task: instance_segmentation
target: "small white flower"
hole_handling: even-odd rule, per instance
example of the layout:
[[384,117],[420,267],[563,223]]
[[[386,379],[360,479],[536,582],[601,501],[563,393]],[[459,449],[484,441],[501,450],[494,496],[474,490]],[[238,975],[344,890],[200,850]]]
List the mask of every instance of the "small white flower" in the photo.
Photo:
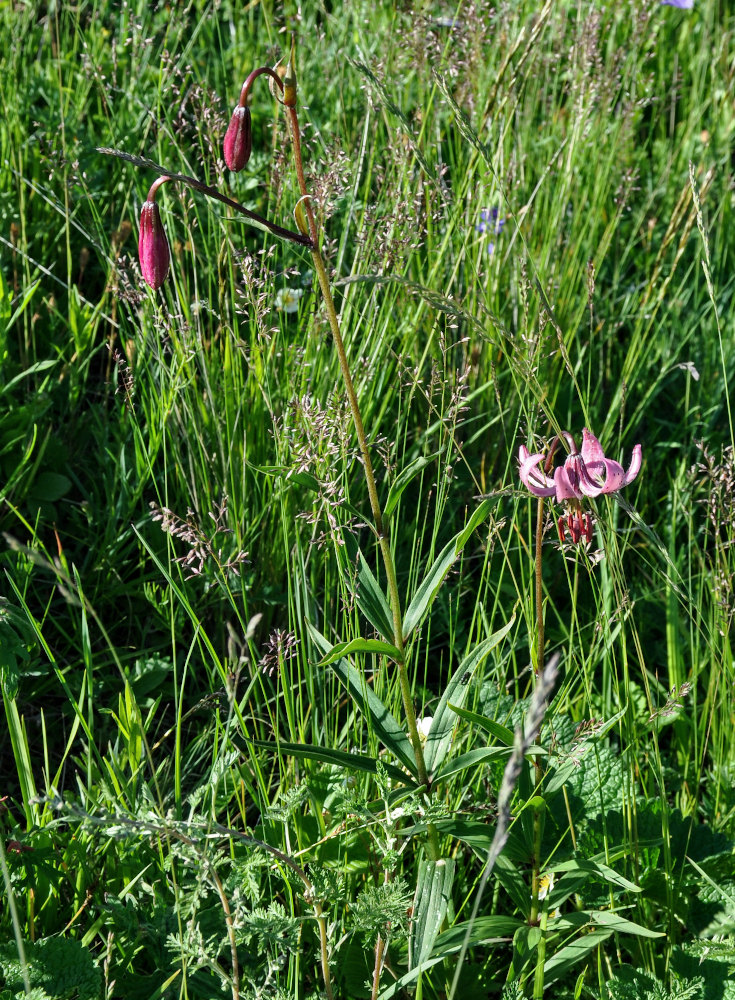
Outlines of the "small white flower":
[[298,289],[282,288],[277,291],[275,303],[277,309],[289,313],[294,313],[298,311],[300,298],[303,294],[303,289]]
[[417,726],[421,743],[425,744],[428,737],[433,719],[434,718],[430,716],[418,718],[417,721]]
[[545,899],[549,893],[553,890],[555,878],[554,872],[551,872],[540,877],[539,883],[538,900],[541,901]]

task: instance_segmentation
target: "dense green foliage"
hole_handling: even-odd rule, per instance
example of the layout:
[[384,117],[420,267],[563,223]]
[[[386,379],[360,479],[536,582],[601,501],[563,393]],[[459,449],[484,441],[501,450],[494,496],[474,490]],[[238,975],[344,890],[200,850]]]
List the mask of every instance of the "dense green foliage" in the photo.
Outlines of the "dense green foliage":
[[[397,4],[148,3],[3,4],[0,137],[0,680],[7,730],[0,731],[0,856],[6,905],[0,909],[0,998],[319,997],[325,989],[320,932],[326,935],[333,996],[504,997],[735,997],[735,675],[729,631],[735,610],[735,442],[730,404],[735,368],[733,176],[735,15],[726,1],[699,0],[690,12],[650,2]],[[168,183],[157,198],[172,250],[171,276],[156,294],[144,286],[137,260],[138,214],[156,173],[98,151],[109,147],[193,175],[291,230],[299,191],[284,114],[262,78],[253,87],[253,155],[242,174],[229,173],[220,144],[246,74],[283,58],[294,32],[307,184],[323,229],[323,249],[384,506],[406,627],[406,659],[416,715],[434,720],[424,746],[432,789],[422,791],[402,705],[385,575],[333,338],[308,249],[274,237],[189,187]],[[508,844],[484,879],[515,728],[531,714],[538,635],[534,597],[535,501],[517,478],[519,445],[546,453],[553,435],[589,427],[624,466],[641,442],[644,468],[623,493],[597,498],[592,546],[560,545],[548,503],[543,555],[546,655],[559,654],[557,690],[515,790]]]

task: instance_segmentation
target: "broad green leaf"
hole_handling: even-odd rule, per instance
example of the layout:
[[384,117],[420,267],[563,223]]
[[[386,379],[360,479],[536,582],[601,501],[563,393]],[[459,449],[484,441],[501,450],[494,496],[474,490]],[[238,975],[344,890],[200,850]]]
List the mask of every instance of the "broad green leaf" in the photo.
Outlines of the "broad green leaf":
[[420,975],[434,966],[445,961],[445,955],[440,956],[428,959],[413,968],[397,980],[391,983],[378,994],[378,1000],[389,1000],[397,994],[405,995],[405,987],[409,986],[417,981]]
[[385,637],[389,642],[393,642],[394,636],[394,629],[393,616],[387,599],[361,550],[359,554],[357,601],[358,607],[377,631]]
[[304,487],[312,492],[319,493],[320,489],[320,484],[317,478],[311,474],[306,472],[297,472],[288,476],[288,481]]
[[[528,881],[524,872],[504,851],[497,859],[492,873],[510,897],[524,918],[528,918],[531,908],[531,895]],[[530,860],[527,850],[524,862]]]
[[[508,747],[484,747],[471,750],[451,760],[439,771],[434,780],[435,783],[451,775],[475,766],[489,760],[506,759],[511,756],[512,748]],[[529,747],[528,756],[547,756],[548,751],[537,745]]]
[[498,943],[510,939],[522,925],[522,920],[511,916],[497,915],[480,917],[457,924],[440,934],[435,942],[434,953],[446,955],[458,950],[464,946],[466,941],[468,948],[491,943]]
[[[409,770],[415,777],[416,765],[412,747],[406,733],[384,703],[366,683],[364,677],[344,659],[339,659],[330,665],[347,689],[353,701],[362,714],[371,721],[375,733],[383,743]],[[310,636],[321,653],[326,654],[332,649],[331,645],[312,624],[306,623]]]
[[401,662],[404,656],[395,646],[381,640],[357,638],[348,642],[340,643],[332,647],[331,651],[319,661],[318,666],[328,665],[343,657],[356,653],[369,653],[377,655],[386,655],[396,662]]
[[423,859],[420,863],[414,899],[414,909],[409,942],[409,968],[413,968],[428,959],[446,914],[451,892],[455,869],[455,859],[445,858],[437,861]]
[[466,699],[470,681],[475,671],[489,653],[508,633],[516,620],[512,617],[508,624],[483,641],[464,658],[450,680],[443,693],[432,720],[424,753],[427,771],[431,776],[443,762],[450,747],[454,727],[457,721],[453,706],[462,707]]
[[548,870],[556,873],[575,872],[584,873],[633,892],[642,892],[640,888],[620,875],[607,865],[601,862],[589,859],[573,859],[568,861],[553,865]]
[[474,530],[486,519],[498,498],[491,497],[484,499],[473,513],[464,529],[455,536],[442,550],[419,585],[405,613],[403,626],[404,630],[404,641],[408,639],[411,633],[421,622],[427,613],[451,567],[462,551]]
[[[280,741],[276,742],[259,740],[248,740],[252,745],[263,749],[270,750],[273,754],[280,752],[286,755],[305,760],[313,760],[331,764],[345,770],[356,770],[372,773],[376,772],[377,759],[361,753],[355,753],[313,745]],[[394,765],[380,761],[381,764],[392,778],[405,784],[415,786],[409,775]]]
[[398,476],[391,486],[384,506],[383,515],[386,522],[390,517],[398,502],[402,494],[411,481],[429,464],[431,459],[436,456],[425,457],[420,456],[409,464]]
[[[490,848],[495,831],[494,823],[449,818],[435,821],[435,826],[440,834],[450,836],[470,846],[480,856],[486,855]],[[525,863],[528,859],[529,852],[523,842],[511,830],[503,852],[505,858],[520,863]],[[405,830],[406,835],[411,831]]]
[[452,539],[442,550],[418,588],[411,602],[406,611],[403,624],[404,636],[404,642],[408,640],[411,633],[420,623],[434,600],[446,576],[457,557],[455,551],[456,539]]
[[451,709],[463,719],[485,730],[506,746],[512,747],[514,743],[514,735],[513,731],[483,715],[459,707],[453,704],[450,704]]
[[544,965],[544,982],[546,986],[565,975],[597,949],[597,947],[613,934],[613,928],[598,928],[578,937],[555,953]]
[[549,930],[585,928],[585,932],[580,934],[575,939],[555,953],[544,965],[544,981],[548,984],[564,976],[576,965],[584,959],[600,944],[614,933],[624,933],[647,938],[656,938],[665,936],[660,932],[652,931],[622,917],[618,914],[605,911],[580,911],[549,921]]
[[652,938],[665,937],[664,933],[655,931],[629,920],[616,912],[604,910],[593,910],[589,911],[578,911],[563,915],[553,921],[553,928],[567,929],[586,928],[590,926],[598,928],[610,928],[617,933],[623,933],[641,937]]
[[60,499],[68,493],[72,486],[71,480],[65,475],[49,471],[40,473],[34,480],[29,494],[33,499],[52,503]]

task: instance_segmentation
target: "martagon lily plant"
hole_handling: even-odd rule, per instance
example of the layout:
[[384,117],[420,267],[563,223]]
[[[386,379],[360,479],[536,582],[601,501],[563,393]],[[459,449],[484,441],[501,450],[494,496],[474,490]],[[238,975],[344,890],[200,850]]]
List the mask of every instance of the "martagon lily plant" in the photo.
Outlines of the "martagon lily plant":
[[550,463],[559,440],[555,438],[547,458],[541,453],[531,454],[524,444],[519,449],[519,477],[531,493],[540,498],[555,497],[556,501],[567,506],[566,516],[560,516],[558,522],[559,537],[563,541],[567,527],[573,543],[577,544],[583,538],[591,544],[593,526],[592,517],[582,506],[582,500],[618,491],[632,482],[638,475],[642,462],[642,447],[639,443],[634,447],[631,462],[626,472],[620,463],[606,457],[598,439],[588,429],[583,428],[582,451],[578,451],[574,438],[567,431],[562,434],[570,449],[566,460],[554,470],[553,477],[548,475]]

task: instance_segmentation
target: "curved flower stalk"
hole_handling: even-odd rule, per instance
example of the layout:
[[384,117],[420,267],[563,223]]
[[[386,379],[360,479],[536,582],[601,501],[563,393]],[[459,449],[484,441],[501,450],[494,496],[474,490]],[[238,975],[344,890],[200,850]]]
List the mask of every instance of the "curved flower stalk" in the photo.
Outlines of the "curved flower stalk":
[[[430,793],[430,783],[412,697],[412,692],[404,654],[403,614],[390,540],[380,501],[368,442],[341,332],[326,265],[319,248],[320,236],[311,196],[308,192],[305,179],[297,107],[297,84],[294,44],[282,75],[269,67],[258,67],[251,72],[242,86],[238,104],[233,113],[223,144],[223,154],[228,166],[235,172],[245,166],[252,148],[252,126],[249,105],[250,91],[255,80],[262,74],[270,78],[272,92],[285,109],[300,197],[295,212],[298,232],[287,229],[248,209],[213,187],[191,176],[175,173],[150,160],[118,150],[99,148],[99,152],[118,157],[141,167],[156,170],[161,175],[151,188],[141,218],[140,256],[144,279],[155,290],[161,287],[168,273],[170,254],[154,197],[159,186],[168,181],[178,182],[221,202],[271,233],[309,250],[322,294],[359,445],[373,519],[373,529],[384,563],[393,622],[393,645],[397,652],[396,665],[408,732],[415,756],[418,781]],[[438,830],[430,821],[427,825],[427,850],[432,861],[440,857]],[[280,305],[286,310],[285,299]]]
[[627,471],[617,461],[607,458],[598,440],[588,429],[584,427],[582,447],[579,452],[571,434],[564,432],[563,436],[571,449],[563,464],[554,469],[553,477],[548,475],[549,462],[559,438],[554,441],[549,457],[539,453],[531,454],[524,444],[519,449],[519,477],[531,493],[540,498],[555,497],[556,501],[568,505],[567,515],[559,518],[558,527],[560,538],[564,540],[565,528],[569,530],[572,541],[577,544],[583,536],[588,543],[592,540],[592,517],[581,507],[584,499],[615,492],[630,484],[638,475],[642,462],[642,447],[639,443],[634,447],[630,464]]
[[[302,239],[308,245],[324,302],[360,449],[373,518],[374,529],[385,567],[393,621],[393,644],[400,654],[396,664],[409,737],[414,751],[419,782],[429,790],[430,786],[420,734],[413,705],[411,688],[404,655],[403,617],[393,556],[381,506],[367,438],[332,295],[327,269],[319,248],[319,232],[311,197],[307,189],[303,163],[297,107],[298,88],[295,61],[295,47],[292,41],[291,52],[282,78],[270,67],[260,67],[252,71],[242,86],[239,106],[246,106],[253,81],[260,75],[270,76],[276,96],[280,96],[286,114],[300,195],[296,210],[296,220]],[[440,855],[438,833],[433,823],[428,823],[428,846],[429,857],[436,861]]]

